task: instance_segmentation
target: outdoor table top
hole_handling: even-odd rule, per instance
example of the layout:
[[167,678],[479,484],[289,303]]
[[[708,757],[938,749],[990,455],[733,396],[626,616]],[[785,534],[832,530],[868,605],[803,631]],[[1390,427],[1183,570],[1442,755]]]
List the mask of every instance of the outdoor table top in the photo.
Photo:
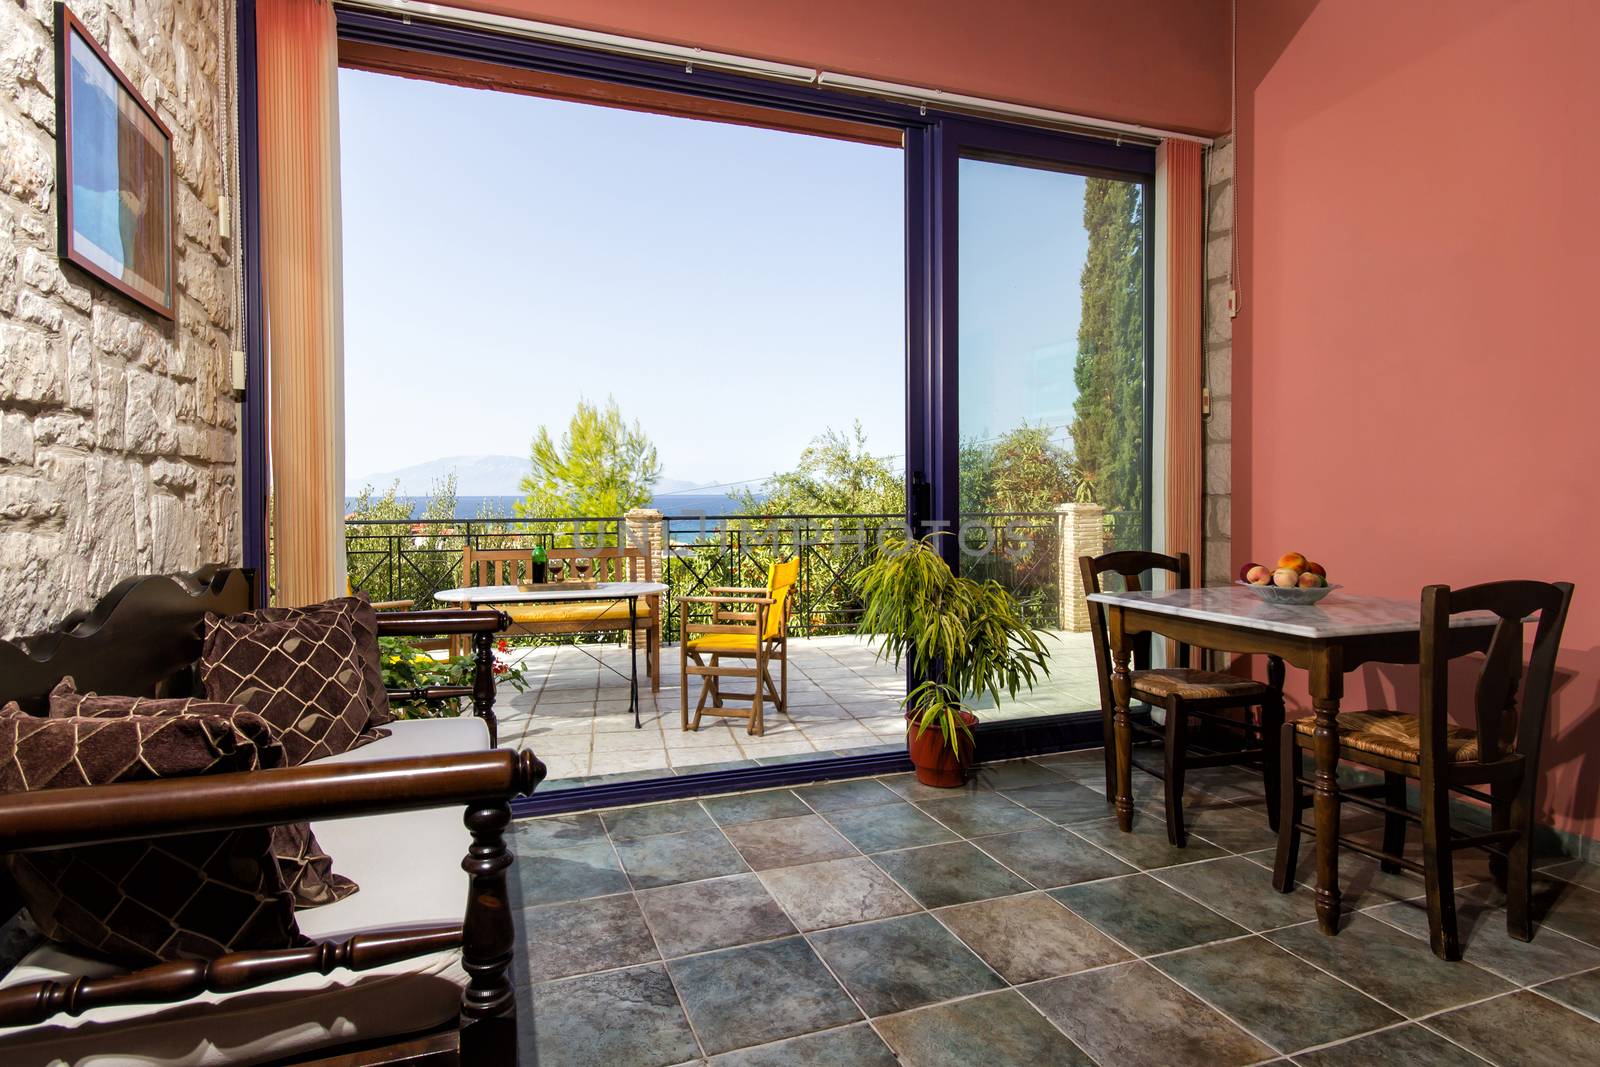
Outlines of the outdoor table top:
[[434,595],[435,600],[452,605],[539,602],[558,602],[588,600],[618,600],[665,594],[669,590],[665,584],[656,582],[599,582],[592,588],[565,588],[559,583],[549,583],[534,589],[524,590],[515,585],[497,585],[455,588],[438,591]]
[[[1102,604],[1243,628],[1320,639],[1414,632],[1421,627],[1420,599],[1402,600],[1352,594],[1336,589],[1315,605],[1271,604],[1243,586],[1219,586],[1173,590],[1145,590],[1133,592],[1103,592],[1091,594],[1088,599]],[[1492,613],[1476,612],[1452,616],[1451,627],[1483,626],[1498,621]]]

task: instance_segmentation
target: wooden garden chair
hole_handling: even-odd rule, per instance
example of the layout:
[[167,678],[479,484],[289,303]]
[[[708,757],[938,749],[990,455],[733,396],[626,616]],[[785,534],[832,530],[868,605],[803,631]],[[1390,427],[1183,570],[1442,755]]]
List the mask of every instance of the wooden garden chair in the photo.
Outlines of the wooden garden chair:
[[[797,558],[770,565],[766,587],[713,587],[706,596],[680,597],[680,711],[683,730],[698,730],[703,715],[748,719],[747,733],[758,736],[764,734],[764,706],[768,702],[787,716],[787,628],[792,606],[792,592],[798,577],[799,563]],[[693,674],[704,679],[691,725],[688,706],[688,679]],[[750,678],[752,692],[729,692],[722,688],[724,678]],[[710,623],[690,620],[692,605],[710,605]],[[748,700],[748,706],[728,707],[725,700]],[[775,661],[779,669],[778,683],[774,684],[770,668]]]

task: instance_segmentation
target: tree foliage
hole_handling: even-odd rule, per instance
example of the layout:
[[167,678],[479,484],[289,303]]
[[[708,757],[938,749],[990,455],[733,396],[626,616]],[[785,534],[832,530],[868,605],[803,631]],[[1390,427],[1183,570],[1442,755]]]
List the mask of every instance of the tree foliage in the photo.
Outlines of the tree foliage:
[[866,434],[858,420],[848,433],[829,428],[806,445],[794,470],[775,474],[764,483],[760,493],[745,489],[735,494],[738,512],[745,515],[901,514],[905,512],[904,476],[888,459],[868,452]]
[[1086,182],[1083,217],[1089,245],[1081,282],[1082,307],[1075,375],[1078,392],[1071,432],[1078,467],[1093,486],[1096,500],[1110,511],[1141,511],[1144,491],[1144,204],[1139,185],[1118,180],[1090,178]]
[[1081,479],[1072,452],[1056,441],[1049,427],[1022,424],[991,443],[963,442],[961,460],[961,503],[963,515],[1052,511],[1057,505],[1081,499],[1087,483]]
[[609,398],[604,409],[581,399],[558,445],[548,427],[540,426],[530,448],[530,472],[520,482],[525,498],[513,506],[518,516],[528,518],[598,517],[618,516],[649,503],[661,471],[657,450],[637,420],[628,424],[614,398]]

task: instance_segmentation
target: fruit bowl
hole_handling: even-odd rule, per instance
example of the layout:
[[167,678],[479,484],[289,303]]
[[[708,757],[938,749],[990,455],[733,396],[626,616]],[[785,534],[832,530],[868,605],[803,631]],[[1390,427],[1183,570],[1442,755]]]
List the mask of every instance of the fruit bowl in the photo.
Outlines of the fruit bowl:
[[1238,580],[1237,584],[1249,589],[1255,593],[1263,600],[1269,603],[1289,605],[1309,605],[1316,604],[1341,585],[1332,584],[1309,588],[1297,587],[1281,587],[1273,585],[1259,585]]

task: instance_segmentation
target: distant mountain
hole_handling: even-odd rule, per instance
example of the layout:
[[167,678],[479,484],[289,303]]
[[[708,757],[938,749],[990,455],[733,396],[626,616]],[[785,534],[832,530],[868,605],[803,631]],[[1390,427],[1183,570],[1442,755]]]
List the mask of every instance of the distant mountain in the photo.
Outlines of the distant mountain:
[[[398,495],[419,497],[431,494],[437,482],[454,472],[457,477],[457,497],[521,496],[520,481],[530,470],[527,456],[481,454],[445,457],[393,470],[347,477],[346,492],[353,496],[369,484],[380,495],[398,480]],[[682,493],[694,490],[707,483],[664,477],[655,482],[656,493]]]

